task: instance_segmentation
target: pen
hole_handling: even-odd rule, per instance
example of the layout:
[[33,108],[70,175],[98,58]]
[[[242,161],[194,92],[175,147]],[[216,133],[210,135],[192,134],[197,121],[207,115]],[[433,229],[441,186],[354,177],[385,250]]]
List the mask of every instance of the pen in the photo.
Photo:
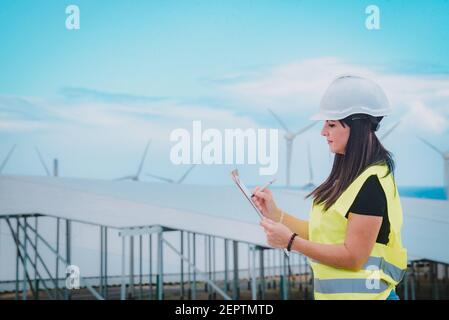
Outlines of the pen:
[[[259,190],[260,192],[263,191],[269,186],[277,180],[275,179],[272,180],[268,182]],[[252,193],[251,198],[255,196],[255,194],[253,194]]]

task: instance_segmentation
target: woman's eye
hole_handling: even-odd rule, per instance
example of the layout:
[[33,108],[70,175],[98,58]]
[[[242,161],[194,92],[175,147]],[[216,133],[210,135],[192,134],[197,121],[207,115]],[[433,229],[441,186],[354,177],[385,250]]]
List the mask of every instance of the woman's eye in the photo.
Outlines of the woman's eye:
[[330,129],[331,128],[335,127],[335,124],[329,124]]

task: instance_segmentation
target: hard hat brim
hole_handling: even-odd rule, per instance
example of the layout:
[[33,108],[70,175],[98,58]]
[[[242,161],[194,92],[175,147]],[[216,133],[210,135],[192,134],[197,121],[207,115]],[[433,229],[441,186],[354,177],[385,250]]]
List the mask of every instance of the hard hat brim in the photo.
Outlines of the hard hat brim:
[[321,120],[325,121],[326,120],[339,120],[337,117],[333,117],[327,114],[321,113],[316,113],[310,117],[310,120],[314,120],[317,121]]

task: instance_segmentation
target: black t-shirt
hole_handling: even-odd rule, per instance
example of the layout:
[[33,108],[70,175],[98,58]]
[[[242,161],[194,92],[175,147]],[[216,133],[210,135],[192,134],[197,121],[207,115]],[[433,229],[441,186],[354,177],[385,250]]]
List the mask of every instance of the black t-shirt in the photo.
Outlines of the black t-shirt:
[[356,214],[378,216],[383,217],[381,227],[376,242],[387,245],[390,231],[390,223],[388,218],[387,203],[386,197],[377,175],[370,175],[364,183],[350,208],[346,214],[347,219],[349,212]]

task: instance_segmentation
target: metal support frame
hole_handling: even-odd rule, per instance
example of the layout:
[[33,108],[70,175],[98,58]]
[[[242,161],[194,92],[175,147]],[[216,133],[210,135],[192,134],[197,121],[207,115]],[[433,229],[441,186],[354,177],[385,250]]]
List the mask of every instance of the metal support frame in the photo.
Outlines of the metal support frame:
[[[180,299],[183,300],[184,300],[184,262],[182,258],[180,261]],[[184,232],[182,231],[180,231],[180,249],[181,255],[184,255]]]
[[[187,265],[188,273],[188,285],[189,283],[188,292],[188,299],[191,300],[192,298],[192,289],[191,272],[191,268],[189,264]],[[191,236],[190,232],[187,232],[187,250],[188,254],[187,256],[190,262],[192,260],[191,257]]]
[[251,292],[252,300],[256,300],[257,298],[257,290],[256,271],[255,265],[256,259],[255,257],[256,249],[254,245],[248,245],[249,255],[249,268],[250,272]]
[[[197,297],[196,292],[197,294],[197,290],[196,283],[197,285],[196,278],[196,270],[195,268],[191,268],[193,269],[193,284],[192,295],[192,299],[194,299],[194,301]],[[192,251],[193,257],[193,265],[196,265],[196,233],[193,233],[192,243],[193,247],[193,253]]]
[[[216,283],[216,237],[212,236],[212,262],[212,282]],[[217,297],[217,295],[216,291],[213,291],[212,296],[215,301]]]
[[100,276],[99,289],[102,296],[106,299],[107,299],[108,292],[107,277],[107,264],[108,266],[107,259],[107,227],[103,226],[100,226]]
[[158,243],[157,244],[158,248],[157,255],[158,253],[157,266],[157,296],[158,300],[162,300],[164,298],[163,291],[163,240],[164,242],[163,235],[163,231],[161,230],[157,235],[158,239]]
[[124,236],[122,236],[122,250],[121,273],[121,291],[120,298],[121,300],[125,300],[126,298],[126,288],[125,277],[126,269],[125,271],[126,257],[126,237]]
[[169,242],[165,239],[162,239],[162,242],[166,244],[173,251],[187,263],[191,265],[191,267],[204,276],[205,281],[207,281],[210,286],[215,290],[226,300],[231,300],[231,298],[218,286],[212,281],[208,279],[208,277],[207,273],[202,271],[196,267],[196,265],[191,262],[188,258],[183,255]]
[[234,300],[238,300],[240,296],[239,279],[238,259],[238,242],[234,240],[232,241],[233,245],[233,265],[234,263],[233,270],[233,298]]
[[128,293],[127,295],[129,299],[134,299],[135,295],[134,288],[134,235],[130,235],[132,236],[129,236],[130,241],[129,242],[129,280]]
[[153,298],[153,278],[152,259],[152,235],[150,232],[149,237],[149,299],[152,300]]
[[259,298],[260,300],[264,300],[265,298],[265,279],[264,260],[264,250],[261,248],[260,247],[259,254],[259,259],[260,275],[259,293],[260,293]]
[[[35,300],[39,300],[39,282],[37,274],[37,270],[38,250],[38,240],[37,235],[35,235],[34,242],[35,251],[34,258],[34,266],[35,264],[34,273],[34,280],[35,296]],[[36,215],[35,220],[35,229],[38,230],[38,218]]]
[[60,218],[56,218],[57,225],[56,228],[56,248],[55,265],[56,263],[55,270],[56,286],[56,290],[58,290],[59,286],[59,260],[58,256],[59,254],[60,236]]
[[[36,229],[35,229],[27,223],[26,222],[27,229],[31,230],[34,234],[36,234],[41,243],[43,243],[52,253],[56,255],[56,256],[60,261],[66,265],[70,265],[70,261],[64,258],[48,243],[46,239],[41,236],[37,231]],[[83,278],[85,277],[80,276],[79,278],[80,280],[97,300],[104,300],[104,298]],[[67,257],[71,258],[70,257],[70,240],[69,241],[69,242],[66,249],[69,249],[66,253],[67,253]],[[69,231],[67,235],[68,239],[70,239],[70,226],[70,221],[68,220],[69,224],[68,222],[69,227],[68,229]]]
[[143,243],[142,244],[143,238],[142,240],[142,235],[139,235],[139,299],[143,300],[143,281],[142,277],[143,269],[143,253],[142,249]]
[[[66,264],[67,266],[71,265],[71,224],[70,220],[67,219],[66,222]],[[70,300],[71,298],[71,294],[69,289],[67,288],[65,288],[65,298],[66,300]]]
[[228,275],[229,271],[229,263],[228,254],[229,256],[228,247],[228,240],[226,239],[224,239],[224,280],[224,291],[227,292],[229,291]]

